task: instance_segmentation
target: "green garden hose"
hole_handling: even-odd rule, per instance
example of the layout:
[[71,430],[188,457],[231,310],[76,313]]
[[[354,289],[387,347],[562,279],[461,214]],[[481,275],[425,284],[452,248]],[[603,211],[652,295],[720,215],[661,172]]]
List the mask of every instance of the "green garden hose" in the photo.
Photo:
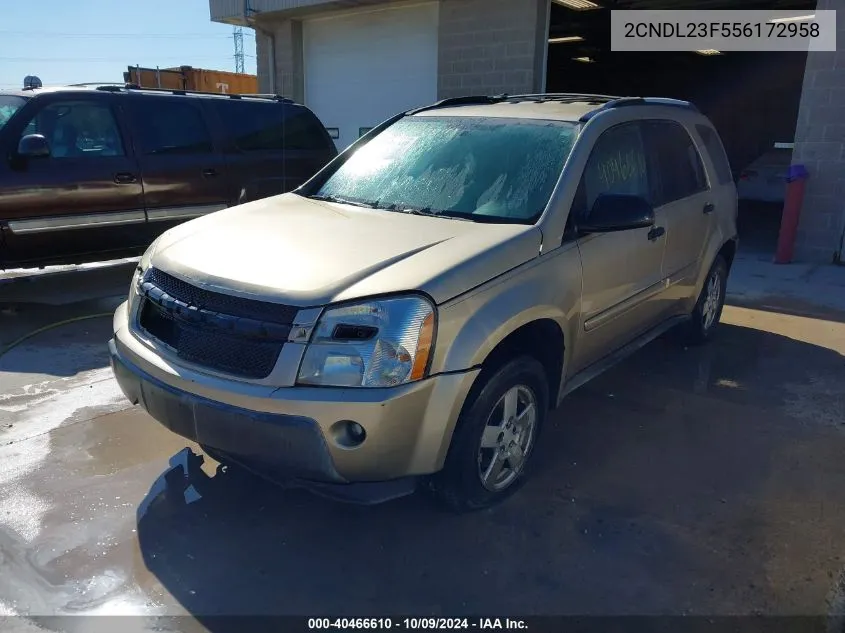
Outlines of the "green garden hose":
[[43,332],[68,324],[80,321],[98,318],[112,317],[114,313],[99,313],[97,314],[80,316],[53,323],[37,329],[28,333],[14,341],[0,350],[0,357],[4,356],[9,351],[21,343]]

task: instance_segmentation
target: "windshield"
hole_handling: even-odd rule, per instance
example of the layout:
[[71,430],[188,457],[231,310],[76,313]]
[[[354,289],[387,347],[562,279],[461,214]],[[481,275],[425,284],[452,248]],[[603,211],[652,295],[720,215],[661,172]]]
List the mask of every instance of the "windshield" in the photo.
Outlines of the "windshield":
[[0,95],[0,129],[2,129],[6,122],[11,119],[15,112],[23,106],[26,102],[25,98],[16,96]]
[[569,122],[492,118],[409,116],[395,123],[358,150],[326,181],[313,197],[397,211],[431,214],[489,222],[534,223],[544,211],[573,143],[576,126]]

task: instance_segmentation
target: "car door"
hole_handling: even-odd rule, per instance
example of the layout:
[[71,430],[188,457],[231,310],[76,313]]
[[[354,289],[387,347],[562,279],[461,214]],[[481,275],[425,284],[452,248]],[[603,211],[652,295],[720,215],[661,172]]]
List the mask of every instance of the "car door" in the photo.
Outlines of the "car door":
[[209,124],[200,103],[201,98],[140,93],[124,97],[127,103],[142,178],[149,239],[153,239],[166,230],[189,219],[227,208],[230,204],[227,170],[223,156],[213,141]]
[[649,120],[643,122],[644,135],[653,168],[652,184],[654,189],[653,203],[659,210],[666,224],[665,249],[663,264],[663,276],[667,282],[667,290],[664,296],[666,309],[671,310],[679,306],[693,292],[708,236],[712,230],[716,200],[706,178],[701,156],[689,133],[679,122],[668,120]]
[[336,150],[326,130],[308,109],[298,105],[263,99],[208,100],[207,105],[216,118],[215,129],[219,130],[231,178],[232,194],[238,204],[288,192],[305,182],[336,155]]
[[[585,235],[577,239],[582,265],[582,310],[580,322],[580,335],[573,353],[573,371],[579,371],[621,347],[654,325],[659,318],[659,305],[662,288],[662,262],[665,244],[661,212],[657,210],[655,227]],[[637,122],[628,122],[609,128],[597,139],[584,168],[574,206],[569,215],[577,225],[579,218],[588,218],[590,207],[601,193],[633,194],[651,200],[650,175],[641,125]]]
[[[88,93],[56,93],[35,98],[8,124],[14,128],[6,131],[2,155],[9,158],[1,168],[0,218],[3,228],[5,266],[18,265],[75,262],[142,247],[144,239],[141,229],[144,222],[143,195],[138,166],[111,94],[92,91]],[[42,135],[49,147],[49,155],[25,157],[18,154],[19,139],[27,135]]]

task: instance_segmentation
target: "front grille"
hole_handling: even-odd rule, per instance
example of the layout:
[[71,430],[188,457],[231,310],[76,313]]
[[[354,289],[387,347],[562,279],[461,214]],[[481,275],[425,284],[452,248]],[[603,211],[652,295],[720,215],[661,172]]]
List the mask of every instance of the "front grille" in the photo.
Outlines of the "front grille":
[[252,319],[287,325],[292,324],[298,309],[294,307],[234,296],[201,289],[158,269],[152,268],[145,274],[144,281],[153,284],[169,295],[189,305],[232,316]]
[[250,340],[241,336],[234,336],[202,325],[190,324],[172,316],[148,299],[145,299],[140,313],[140,325],[150,335],[172,348],[181,359],[220,371],[247,378],[263,378],[270,374],[280,353],[284,343],[279,341]]
[[139,316],[139,325],[147,334],[173,349],[178,357],[192,363],[237,376],[256,379],[268,376],[272,370],[284,345],[296,312],[296,308],[235,297],[201,289],[158,270],[152,269],[145,276],[140,288],[143,298]]

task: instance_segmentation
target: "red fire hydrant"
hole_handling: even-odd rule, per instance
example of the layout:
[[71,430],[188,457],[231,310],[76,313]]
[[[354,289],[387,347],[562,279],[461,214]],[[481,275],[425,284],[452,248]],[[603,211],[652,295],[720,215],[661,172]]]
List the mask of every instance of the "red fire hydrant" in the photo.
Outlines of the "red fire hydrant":
[[787,177],[787,185],[775,259],[775,263],[784,264],[792,261],[796,237],[805,190],[806,182],[810,174],[803,164],[790,165]]

